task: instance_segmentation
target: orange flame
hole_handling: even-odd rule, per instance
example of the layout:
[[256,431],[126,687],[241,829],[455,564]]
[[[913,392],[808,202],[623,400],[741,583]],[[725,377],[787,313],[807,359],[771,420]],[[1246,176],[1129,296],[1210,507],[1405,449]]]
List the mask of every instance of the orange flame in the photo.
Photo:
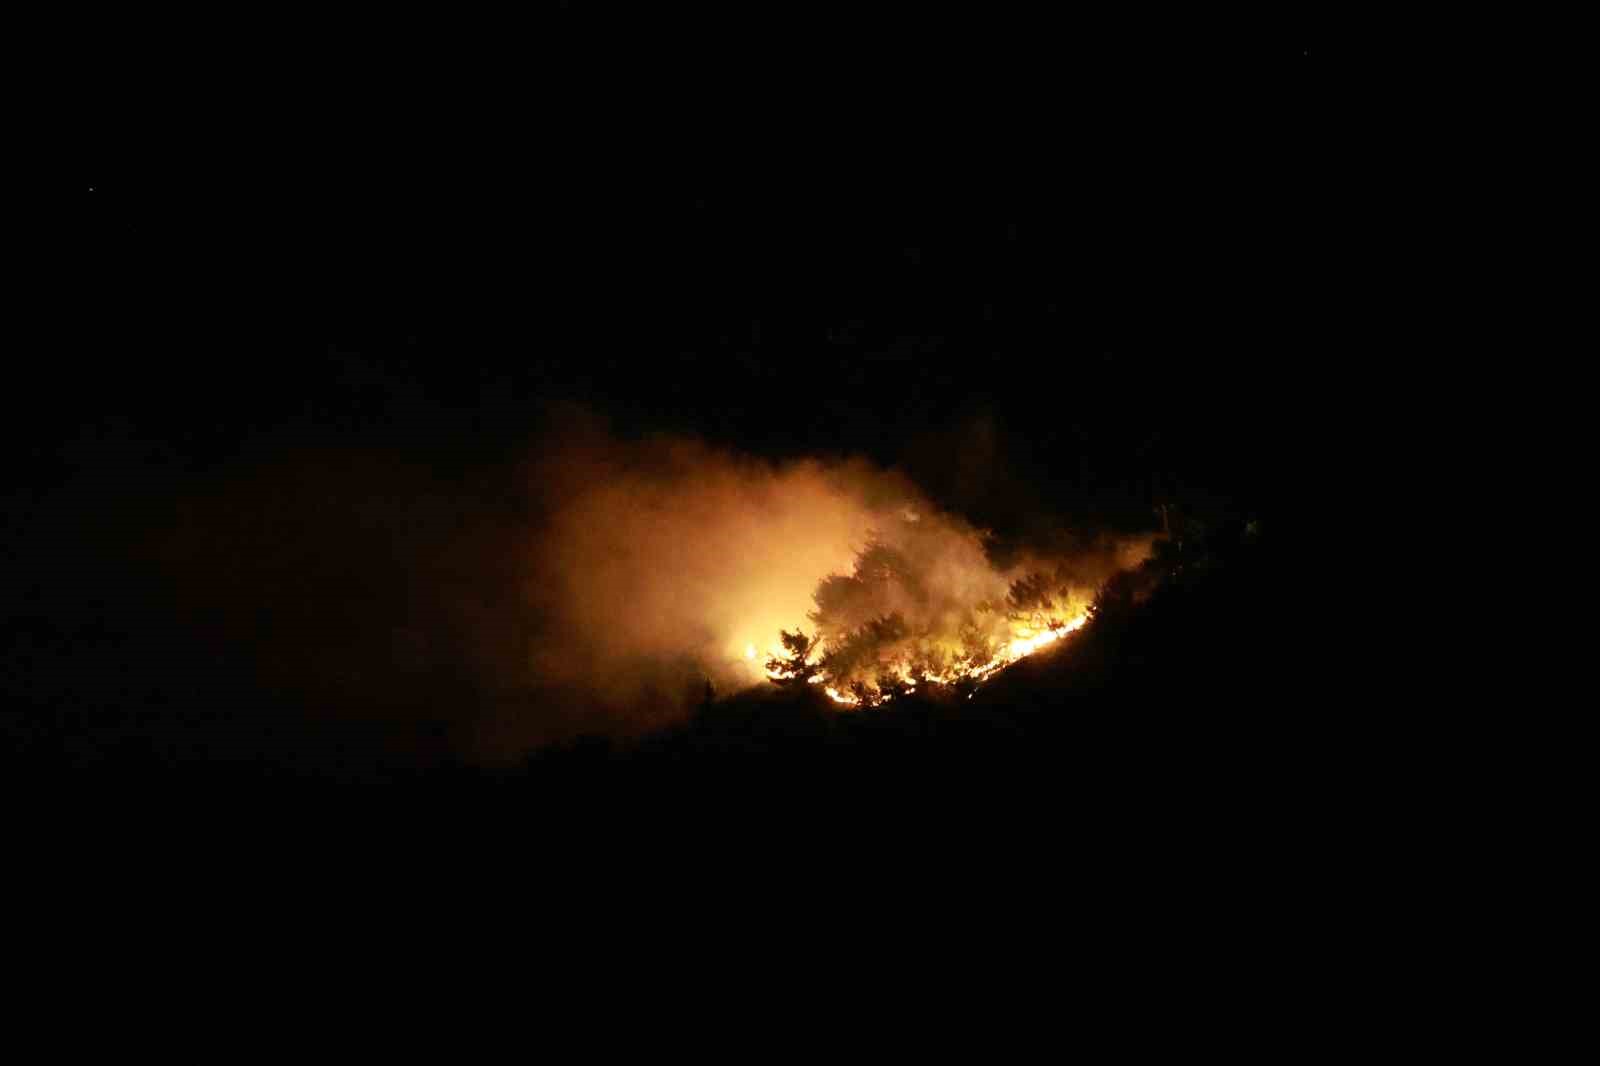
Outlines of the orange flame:
[[[1013,664],[1058,641],[1083,627],[1088,620],[1087,613],[1081,611],[1071,616],[1050,618],[1041,631],[1029,625],[1018,625],[1012,639],[998,649],[990,661],[982,665],[941,673],[924,673],[922,679],[937,684],[952,685],[966,679],[980,684]],[[810,678],[809,683],[822,685],[824,693],[834,702],[843,706],[858,707],[864,702],[855,695],[827,684],[828,678],[820,674]],[[893,676],[907,683],[906,694],[917,691],[910,669],[902,664],[892,670]],[[884,694],[867,705],[872,706],[893,700],[894,694]],[[768,676],[775,678],[786,676],[768,671]]]

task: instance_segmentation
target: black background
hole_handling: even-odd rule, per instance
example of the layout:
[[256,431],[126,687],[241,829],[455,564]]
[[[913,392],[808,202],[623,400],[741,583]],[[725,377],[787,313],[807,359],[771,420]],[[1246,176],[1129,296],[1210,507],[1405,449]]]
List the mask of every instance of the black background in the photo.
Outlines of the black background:
[[[1152,531],[1159,502],[1220,519],[1274,516],[1300,472],[1300,426],[1326,415],[1339,375],[1334,334],[1356,260],[1348,232],[1360,183],[1345,106],[1359,72],[1307,28],[1270,25],[1114,29],[990,19],[775,22],[553,5],[504,26],[334,25],[223,32],[177,63],[131,47],[103,25],[48,87],[71,110],[21,224],[33,264],[23,297],[45,326],[8,388],[10,453],[24,460],[8,491],[13,634],[36,654],[12,660],[31,709],[62,701],[79,647],[159,627],[142,613],[157,581],[120,553],[188,493],[290,455],[377,455],[424,464],[471,492],[475,473],[527,454],[552,403],[575,402],[605,415],[624,436],[671,430],[765,456],[860,454],[903,468],[940,501],[999,533],[1024,536],[1041,512],[1092,528]],[[955,476],[973,440],[985,440],[993,477]]]

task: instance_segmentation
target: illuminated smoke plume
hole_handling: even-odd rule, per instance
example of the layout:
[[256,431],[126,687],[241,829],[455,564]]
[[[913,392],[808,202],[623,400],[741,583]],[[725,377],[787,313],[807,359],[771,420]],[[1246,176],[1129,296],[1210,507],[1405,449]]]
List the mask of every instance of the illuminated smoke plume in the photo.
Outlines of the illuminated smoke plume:
[[698,442],[668,438],[621,444],[593,426],[573,434],[538,465],[548,520],[536,546],[532,601],[543,624],[532,654],[531,671],[539,681],[586,689],[618,714],[664,697],[694,698],[709,678],[719,693],[785,678],[784,661],[798,662],[783,636],[803,631],[811,641],[804,671],[839,703],[872,703],[923,681],[975,680],[1081,625],[1097,586],[1117,568],[1137,563],[1148,540],[1098,544],[1055,559],[1025,555],[1003,571],[990,563],[983,532],[932,505],[904,476],[861,461],[771,463],[720,451]]
[[818,687],[842,703],[871,703],[924,679],[976,679],[1075,625],[1099,581],[1140,559],[1143,542],[1087,544],[993,566],[984,534],[960,518],[940,511],[903,475],[859,460],[766,461],[680,438],[620,439],[589,416],[569,416],[519,465],[458,474],[380,456],[308,455],[237,470],[215,488],[158,514],[167,524],[151,557],[186,625],[219,655],[250,660],[263,688],[313,724],[342,722],[381,732],[405,751],[440,744],[476,758],[513,758],[531,747],[584,733],[635,734],[683,720],[705,697],[708,680],[719,697],[773,683],[768,661],[788,655],[781,634],[805,632]]

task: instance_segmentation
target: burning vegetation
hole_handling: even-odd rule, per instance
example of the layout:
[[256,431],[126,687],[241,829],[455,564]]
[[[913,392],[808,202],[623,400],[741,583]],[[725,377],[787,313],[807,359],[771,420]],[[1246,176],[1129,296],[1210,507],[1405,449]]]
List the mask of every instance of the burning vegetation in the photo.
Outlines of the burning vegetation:
[[1002,668],[1061,639],[1085,622],[1098,590],[1149,555],[1151,539],[1043,532],[1029,538],[1034,555],[937,506],[904,474],[858,459],[763,460],[683,438],[621,439],[595,420],[573,418],[528,461],[463,487],[421,468],[371,459],[285,461],[246,471],[180,503],[171,527],[152,534],[151,568],[162,575],[180,630],[241,659],[273,688],[331,720],[384,724],[407,750],[424,750],[441,736],[473,757],[493,762],[578,736],[640,737],[687,721],[707,702],[787,688],[839,709],[869,708],[914,692],[962,697]]
[[909,509],[893,540],[876,531],[857,555],[852,573],[824,577],[814,592],[815,609],[808,613],[813,632],[782,630],[764,665],[765,675],[778,686],[817,685],[837,704],[868,708],[931,686],[948,686],[969,696],[977,685],[1000,670],[1084,626],[1094,609],[1094,598],[1109,564],[1107,552],[1088,553],[1075,564],[1065,560],[1012,574],[996,571],[983,556],[982,534],[950,527],[950,519],[929,538],[916,512]]
[[753,688],[815,686],[840,707],[871,707],[931,685],[963,692],[1084,624],[1097,591],[1117,572],[1137,566],[1150,551],[1151,537],[1121,538],[1062,532],[1033,540],[1032,554],[935,505],[903,474],[857,459],[758,460],[681,438],[618,439],[603,426],[579,419],[551,446],[535,473],[541,522],[528,578],[532,680],[542,693],[584,693],[589,704],[625,726],[645,732],[686,716],[705,700],[706,684],[723,696]]

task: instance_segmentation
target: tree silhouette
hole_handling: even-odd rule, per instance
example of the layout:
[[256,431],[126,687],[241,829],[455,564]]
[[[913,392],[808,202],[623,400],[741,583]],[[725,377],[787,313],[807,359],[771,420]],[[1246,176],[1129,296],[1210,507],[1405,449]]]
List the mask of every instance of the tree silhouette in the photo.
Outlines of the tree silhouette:
[[771,656],[766,663],[766,669],[773,682],[781,686],[805,685],[817,672],[819,666],[806,660],[821,643],[821,636],[807,636],[801,629],[792,632],[780,629],[780,639],[787,653],[783,656]]
[[883,584],[898,583],[914,593],[920,593],[920,585],[911,562],[902,551],[873,538],[858,554],[855,565],[855,577],[863,582]]
[[1019,579],[1011,584],[1007,598],[1008,605],[1013,613],[1025,616],[1040,610],[1051,610],[1054,606],[1052,595],[1054,591],[1054,582],[1045,574],[1037,572]]
[[1140,575],[1135,571],[1121,571],[1106,581],[1097,592],[1089,608],[1090,619],[1103,629],[1123,624],[1131,614],[1137,594],[1141,586]]
[[960,635],[963,663],[969,668],[982,667],[992,661],[994,654],[994,644],[987,634],[976,625],[969,622],[961,628]]
[[855,576],[832,575],[820,581],[812,597],[817,606],[807,617],[817,626],[819,635],[833,642],[839,641],[877,615],[878,601],[874,591],[866,582]]
[[902,616],[896,613],[871,620],[841,640],[830,644],[827,653],[821,658],[821,667],[834,682],[852,679],[873,680],[885,660],[892,657],[898,647],[910,634]]

